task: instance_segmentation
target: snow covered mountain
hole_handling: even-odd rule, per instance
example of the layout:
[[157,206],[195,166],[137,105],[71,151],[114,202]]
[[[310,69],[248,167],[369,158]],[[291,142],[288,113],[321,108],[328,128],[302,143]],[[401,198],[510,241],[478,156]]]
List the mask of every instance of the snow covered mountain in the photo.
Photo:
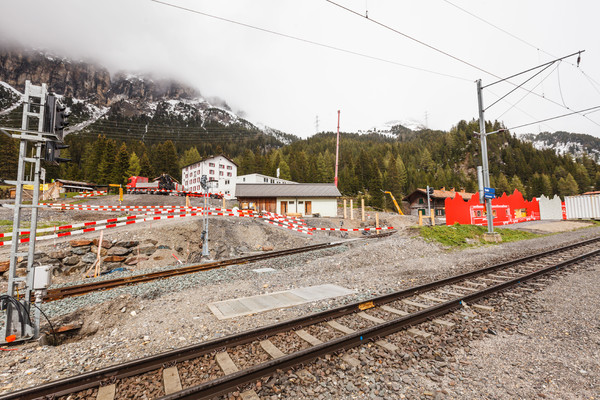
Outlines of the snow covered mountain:
[[585,134],[570,133],[562,131],[558,131],[553,133],[545,132],[537,134],[527,134],[519,135],[520,140],[531,142],[534,148],[541,150],[546,149],[553,149],[558,155],[570,154],[575,157],[580,157],[585,155],[600,163],[600,138]]
[[109,121],[113,124],[125,124],[134,131],[147,128],[147,124],[163,127],[173,126],[203,133],[207,125],[220,126],[224,129],[229,127],[263,134],[274,137],[283,144],[291,143],[296,137],[265,126],[258,126],[234,113],[224,100],[216,98],[207,100],[195,89],[173,80],[158,79],[150,75],[120,72],[111,76],[107,69],[91,63],[63,58],[38,51],[9,48],[0,50],[0,125],[20,127],[19,112],[26,80],[31,80],[34,84],[47,83],[50,90],[62,97],[72,113],[70,126],[65,132],[70,134],[92,130],[99,124],[106,128]]

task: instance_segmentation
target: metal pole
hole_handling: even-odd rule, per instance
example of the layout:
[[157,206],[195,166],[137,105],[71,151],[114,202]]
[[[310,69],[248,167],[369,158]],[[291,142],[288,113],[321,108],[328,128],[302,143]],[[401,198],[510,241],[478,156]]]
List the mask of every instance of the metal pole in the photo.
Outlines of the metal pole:
[[431,216],[430,199],[430,195],[429,191],[430,187],[428,186],[427,186],[427,196],[428,212],[428,216]]
[[339,141],[340,137],[339,134],[340,114],[340,110],[338,110],[338,119],[337,132],[336,151],[336,155],[335,174],[334,183],[337,188],[338,185],[338,173],[339,153]]
[[[487,149],[487,145],[483,104],[482,95],[481,80],[476,80],[479,111],[480,139],[481,137],[481,150],[483,173],[483,187],[490,187],[489,178],[489,171]],[[488,233],[494,233],[493,226],[493,215],[491,199],[485,199],[488,229]]]

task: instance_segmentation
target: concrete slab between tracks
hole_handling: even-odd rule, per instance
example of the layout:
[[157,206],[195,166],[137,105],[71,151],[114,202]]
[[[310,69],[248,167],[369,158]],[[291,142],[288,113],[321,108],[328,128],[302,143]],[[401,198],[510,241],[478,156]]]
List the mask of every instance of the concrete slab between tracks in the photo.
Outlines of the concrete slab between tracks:
[[218,319],[227,319],[281,308],[285,308],[306,303],[335,297],[344,296],[355,293],[357,291],[348,289],[332,284],[326,284],[315,286],[307,287],[261,295],[210,303],[208,305],[209,308]]

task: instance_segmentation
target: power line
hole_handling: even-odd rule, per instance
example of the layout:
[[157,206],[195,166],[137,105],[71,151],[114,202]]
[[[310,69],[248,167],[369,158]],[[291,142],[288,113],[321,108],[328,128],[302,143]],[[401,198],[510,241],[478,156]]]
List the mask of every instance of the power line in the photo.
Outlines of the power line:
[[[473,64],[438,48],[413,37],[387,25],[371,18],[366,17],[359,13],[351,9],[341,5],[331,0],[325,0],[328,2],[342,9],[362,18],[364,18],[373,23],[393,32],[409,39],[435,51],[480,71],[500,79],[497,83],[503,81],[526,91],[554,104],[566,109],[571,110],[571,109],[549,98],[527,89],[521,86],[518,86],[514,83],[508,80],[510,78],[502,78],[495,74]],[[581,53],[579,52],[566,57],[572,56]],[[513,75],[513,77],[523,73],[523,72]],[[539,68],[539,66],[534,68]],[[600,124],[596,124],[600,126]]]
[[517,129],[523,127],[533,125],[544,122],[552,120],[557,119],[576,114],[580,114],[581,115],[587,111],[593,110],[600,109],[600,105],[581,110],[549,118],[548,118],[530,123],[525,124],[509,128],[507,129],[510,130]]
[[396,29],[390,26],[373,19],[367,17],[353,10],[335,2],[331,0],[325,0],[328,2],[338,7],[362,18],[364,18],[371,22],[411,40],[416,42],[435,51],[480,71],[495,77],[501,79],[500,77],[490,72],[471,63],[449,53],[434,46],[415,38]]
[[469,79],[449,74],[409,65],[354,51],[338,47],[291,35],[256,26],[207,13],[192,9],[157,0],[149,0],[155,3],[174,8],[184,11],[196,14],[226,22],[267,33],[294,40],[313,45],[341,52],[358,56],[365,58],[399,66],[419,71],[460,80],[465,81],[472,81]]

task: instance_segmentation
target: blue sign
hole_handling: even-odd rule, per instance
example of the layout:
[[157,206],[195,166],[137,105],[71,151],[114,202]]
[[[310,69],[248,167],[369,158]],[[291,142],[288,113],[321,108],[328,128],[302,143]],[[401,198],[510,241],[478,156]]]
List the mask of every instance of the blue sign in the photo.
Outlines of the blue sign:
[[494,199],[495,197],[495,188],[492,188],[484,187],[484,198],[487,199]]

